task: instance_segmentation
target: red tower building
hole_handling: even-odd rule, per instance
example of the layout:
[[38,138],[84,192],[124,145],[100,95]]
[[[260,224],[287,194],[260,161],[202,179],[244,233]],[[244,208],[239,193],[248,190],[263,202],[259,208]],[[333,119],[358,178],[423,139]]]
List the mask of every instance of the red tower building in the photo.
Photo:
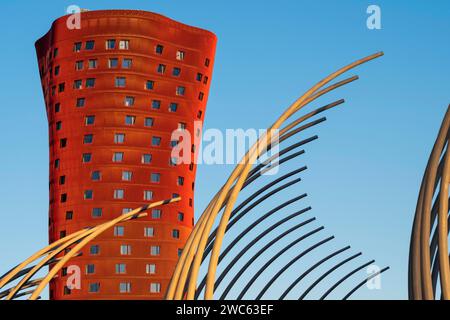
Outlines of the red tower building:
[[70,264],[80,268],[81,288],[70,290],[66,283],[73,269],[66,266],[50,286],[50,299],[159,299],[163,297],[180,252],[193,226],[193,206],[196,166],[192,164],[177,164],[170,152],[177,141],[171,141],[171,133],[178,128],[189,130],[193,137],[194,120],[203,121],[211,78],[217,36],[207,31],[182,24],[157,14],[142,11],[122,10],[81,12],[80,28],[70,29],[67,24],[68,16],[57,19],[48,33],[36,42],[36,47],[49,125],[50,177],[49,242],[54,241],[80,229],[97,225],[144,204],[181,195],[182,201],[150,212],[148,217],[117,226],[93,241]]

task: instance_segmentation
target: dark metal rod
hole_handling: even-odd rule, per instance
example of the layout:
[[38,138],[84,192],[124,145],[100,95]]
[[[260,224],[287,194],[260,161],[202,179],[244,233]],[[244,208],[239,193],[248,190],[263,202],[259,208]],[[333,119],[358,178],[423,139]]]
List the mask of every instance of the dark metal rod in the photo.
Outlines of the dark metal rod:
[[347,294],[343,299],[344,300],[346,300],[355,292],[371,279],[377,276],[390,269],[390,267],[387,267],[375,273],[366,278],[365,280],[360,283]]

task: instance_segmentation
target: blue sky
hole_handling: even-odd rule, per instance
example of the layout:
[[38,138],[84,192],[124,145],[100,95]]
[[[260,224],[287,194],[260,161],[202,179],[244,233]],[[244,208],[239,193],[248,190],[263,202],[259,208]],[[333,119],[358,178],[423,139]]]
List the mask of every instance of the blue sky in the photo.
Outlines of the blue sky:
[[[354,252],[363,251],[366,258],[374,258],[380,266],[390,265],[391,269],[383,278],[383,290],[375,292],[363,289],[354,297],[403,299],[407,297],[407,263],[409,236],[416,199],[422,174],[441,120],[449,103],[450,43],[450,2],[442,0],[431,1],[302,1],[294,0],[266,1],[180,1],[115,0],[105,1],[12,1],[3,3],[0,13],[0,25],[2,73],[0,97],[2,102],[0,124],[4,134],[0,142],[1,157],[0,188],[2,231],[0,238],[0,271],[5,270],[47,243],[48,169],[47,126],[34,49],[34,41],[45,33],[54,19],[64,14],[67,6],[73,3],[90,10],[119,8],[141,9],[160,13],[180,21],[214,31],[219,38],[215,69],[205,124],[205,128],[266,128],[294,100],[316,82],[329,73],[356,59],[381,50],[385,52],[385,56],[351,73],[360,75],[360,80],[321,100],[324,104],[345,97],[346,104],[327,114],[328,122],[305,133],[305,137],[318,133],[319,140],[308,146],[306,155],[299,159],[297,165],[307,164],[309,168],[299,188],[308,192],[308,199],[302,204],[313,206],[312,215],[343,243],[353,245]],[[220,187],[231,170],[230,166],[203,166],[199,167],[196,189],[196,210],[198,215],[216,190]],[[371,4],[380,5],[382,12],[382,30],[367,30],[366,25],[366,7]]]

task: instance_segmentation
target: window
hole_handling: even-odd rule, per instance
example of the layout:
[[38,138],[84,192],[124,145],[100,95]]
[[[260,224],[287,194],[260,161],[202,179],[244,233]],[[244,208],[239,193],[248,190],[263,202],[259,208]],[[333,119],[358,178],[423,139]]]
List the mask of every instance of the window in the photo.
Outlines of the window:
[[123,255],[131,255],[131,246],[129,245],[121,245],[120,248],[120,254]]
[[66,286],[64,286],[64,293],[63,291],[64,295],[70,295],[71,293],[71,289],[70,289]]
[[170,143],[170,145],[172,148],[176,147],[179,143],[180,142],[176,140],[172,140]]
[[152,160],[152,156],[149,154],[144,154],[142,157],[142,163],[145,164],[150,164]]
[[172,231],[172,237],[176,239],[179,239],[180,235],[180,234],[179,230],[175,229],[173,230]]
[[63,276],[67,276],[67,267],[63,267],[61,270],[61,275]]
[[125,283],[120,283],[119,285],[119,289],[120,293],[130,293],[131,291],[131,283],[127,282]]
[[82,70],[84,65],[84,61],[80,60],[82,61],[76,61],[75,66],[75,68],[77,71]]
[[131,96],[127,96],[126,98],[125,96],[124,105],[127,106],[133,106],[135,102],[135,98]]
[[59,168],[60,163],[60,159],[56,159],[54,162],[54,167],[55,169]]
[[149,274],[156,274],[156,265],[154,264],[147,264],[146,267],[146,273]]
[[134,116],[127,115],[125,118],[125,124],[128,125],[134,125],[136,120],[136,117]]
[[129,48],[129,40],[120,40],[119,43],[119,49],[122,50],[128,50]]
[[55,127],[57,131],[61,130],[62,126],[62,122],[61,121],[57,121],[59,122],[56,122]]
[[177,76],[178,77],[181,73],[181,69],[177,67],[173,68],[172,76],[173,74],[173,76]]
[[177,183],[179,186],[183,186],[184,184],[184,177],[178,177]]
[[126,78],[124,77],[116,77],[115,82],[115,87],[125,87],[126,85]]
[[59,75],[60,71],[60,66],[56,66],[54,70],[54,75],[57,76]]
[[86,274],[94,274],[95,272],[95,265],[93,264],[89,264],[87,265],[86,266]]
[[130,171],[123,171],[122,174],[122,180],[125,181],[131,181],[132,179],[132,172]]
[[161,138],[159,137],[154,137],[156,136],[152,137],[152,146],[160,146],[161,142]]
[[91,40],[90,41],[86,41],[85,48],[87,50],[93,50],[95,45],[95,41]]
[[180,212],[179,211],[177,217],[178,221],[183,222],[184,220],[184,213]]
[[152,212],[152,219],[160,219],[162,215],[162,211],[159,209],[153,209]]
[[123,199],[124,197],[124,190],[122,189],[117,189],[115,190],[114,191],[114,199]]
[[169,111],[172,112],[176,112],[178,108],[178,104],[176,103],[170,103],[169,107]]
[[93,191],[91,190],[85,190],[84,193],[84,199],[87,200],[92,200],[93,198]]
[[148,80],[146,83],[146,88],[147,90],[151,90],[154,89],[154,81]]
[[117,264],[115,265],[116,273],[117,274],[125,274],[126,272],[126,264],[120,263],[122,264]]
[[200,109],[197,114],[197,118],[200,119],[202,116],[202,112]]
[[203,75],[204,74],[198,73],[197,72],[196,80],[200,82],[202,81]]
[[66,232],[67,231],[63,230],[61,231],[60,232],[60,236],[59,236],[61,239],[65,237],[66,237]]
[[121,133],[119,133],[114,135],[114,143],[119,144],[123,144],[125,139],[125,134]]
[[58,86],[58,92],[64,92],[65,88],[65,83],[60,83]]
[[100,283],[90,283],[89,286],[89,292],[92,293],[96,293],[100,291]]
[[73,218],[73,211],[67,211],[66,214],[65,218],[67,219],[65,220],[72,220]]
[[90,78],[86,79],[86,88],[93,88],[95,85],[95,80],[97,79],[93,78]]
[[180,247],[177,251],[178,257],[182,257],[181,256],[183,252],[183,249],[180,249]]
[[83,153],[82,159],[83,163],[87,163],[91,162],[92,158],[92,154],[90,153],[85,153],[84,155]]
[[91,144],[93,141],[93,134],[86,134],[88,135],[84,135],[83,143],[86,144]]
[[91,180],[93,181],[97,181],[101,180],[101,172],[99,171],[93,171],[91,174]]
[[154,119],[152,118],[145,118],[144,126],[145,125],[147,127],[152,127],[154,124]]
[[53,57],[56,58],[57,57],[59,52],[58,49],[59,48],[54,48],[53,53]]
[[95,116],[86,116],[85,120],[85,124],[88,125],[93,125],[95,121]]
[[111,50],[115,49],[116,41],[115,39],[110,39],[106,41],[106,48],[107,50]]
[[155,47],[155,51],[156,53],[161,55],[162,53],[163,55],[164,46],[159,44]]
[[91,245],[90,250],[90,254],[93,255],[98,255],[100,253],[100,249],[99,245]]
[[150,286],[150,292],[153,293],[160,293],[161,291],[161,287],[160,283],[151,283]]
[[160,255],[160,247],[158,246],[151,246],[150,250],[150,254],[153,256],[157,256]]
[[185,92],[185,87],[179,86],[176,89],[176,94],[180,96],[184,96]]
[[91,69],[96,69],[97,67],[97,59],[89,59],[88,62],[88,68]]
[[77,98],[76,108],[77,107],[84,107],[85,105],[85,98]]
[[76,42],[78,43],[74,43],[74,47],[73,51],[76,52],[80,52],[82,47],[82,43],[80,42]]
[[205,75],[203,83],[206,85],[208,83],[208,79],[210,79],[206,76]]
[[198,98],[200,101],[203,101],[204,97],[204,93],[202,92],[200,92]]
[[210,59],[208,58],[206,58],[205,62],[205,66],[208,67],[209,67],[210,63]]
[[91,214],[93,218],[98,218],[102,216],[102,208],[93,208]]
[[73,87],[75,88],[73,89],[82,89],[82,80],[75,80],[74,83]]
[[110,58],[108,63],[108,67],[111,68],[117,68],[118,66],[118,59],[116,58]]
[[132,66],[132,59],[126,58],[124,58],[122,62],[122,68],[126,69],[130,69]]
[[178,129],[183,131],[186,130],[187,126],[186,123],[184,123],[180,122],[179,124],[178,122]]
[[67,138],[64,138],[60,139],[60,148],[65,148],[67,145]]
[[114,231],[114,236],[124,236],[124,227],[122,226],[115,226]]
[[123,161],[124,153],[122,152],[115,152],[113,155],[113,162],[121,162]]
[[159,64],[158,67],[157,72],[161,74],[164,74],[166,69],[166,65],[162,64]]
[[60,108],[60,103],[56,103],[54,106],[55,113],[56,113],[60,112],[61,106]]
[[172,195],[172,199],[175,199],[180,197],[181,196],[177,193],[173,193]]
[[145,227],[144,230],[144,236],[147,237],[154,237],[154,228],[152,227]]
[[122,210],[122,214],[126,214],[134,210],[131,208],[123,208]]
[[176,59],[182,61],[184,60],[185,56],[185,52],[181,51],[177,51],[176,55]]
[[151,173],[151,182],[155,183],[159,183],[160,181],[160,173]]
[[144,191],[144,199],[145,201],[149,201],[153,199],[153,192],[148,190]]
[[160,109],[161,103],[161,101],[159,100],[152,100],[152,109]]

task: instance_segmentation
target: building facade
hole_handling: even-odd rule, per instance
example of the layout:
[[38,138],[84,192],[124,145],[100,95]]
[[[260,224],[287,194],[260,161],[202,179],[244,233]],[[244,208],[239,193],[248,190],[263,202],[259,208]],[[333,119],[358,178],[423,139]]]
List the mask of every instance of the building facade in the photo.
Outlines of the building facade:
[[[194,129],[194,121],[203,121],[211,80],[217,37],[208,31],[185,25],[154,13],[129,10],[86,11],[80,14],[80,28],[69,27],[68,16],[57,19],[47,34],[35,43],[49,126],[49,165],[50,169],[49,242],[54,241],[81,229],[94,226],[147,203],[182,196],[182,201],[149,212],[149,216],[111,229],[88,245],[50,284],[50,299],[159,299],[163,297],[179,255],[193,226],[194,210],[195,163],[181,163],[172,156],[172,148],[179,142],[172,139],[172,132],[177,129],[190,131],[192,138],[201,133]],[[76,274],[81,275],[81,286],[73,288],[70,284],[76,284]],[[190,152],[195,153],[194,142]]]

